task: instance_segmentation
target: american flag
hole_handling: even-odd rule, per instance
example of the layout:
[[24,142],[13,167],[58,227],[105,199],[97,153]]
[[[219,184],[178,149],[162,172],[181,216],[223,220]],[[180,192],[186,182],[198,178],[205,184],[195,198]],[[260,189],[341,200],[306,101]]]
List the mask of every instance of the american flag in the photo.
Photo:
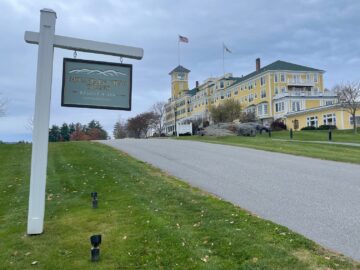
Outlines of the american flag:
[[181,42],[188,43],[189,41],[187,37],[179,35],[179,42]]

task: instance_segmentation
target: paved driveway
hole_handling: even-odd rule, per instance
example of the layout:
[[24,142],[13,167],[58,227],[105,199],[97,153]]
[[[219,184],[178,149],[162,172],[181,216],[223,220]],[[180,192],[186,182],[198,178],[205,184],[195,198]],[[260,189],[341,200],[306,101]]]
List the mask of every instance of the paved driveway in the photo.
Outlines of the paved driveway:
[[167,139],[125,139],[121,140],[104,141],[104,143],[126,152],[138,159],[148,162],[193,185],[215,194],[260,216],[286,226],[331,249],[360,260],[360,166],[344,163],[328,161],[230,146],[190,141],[179,141]]

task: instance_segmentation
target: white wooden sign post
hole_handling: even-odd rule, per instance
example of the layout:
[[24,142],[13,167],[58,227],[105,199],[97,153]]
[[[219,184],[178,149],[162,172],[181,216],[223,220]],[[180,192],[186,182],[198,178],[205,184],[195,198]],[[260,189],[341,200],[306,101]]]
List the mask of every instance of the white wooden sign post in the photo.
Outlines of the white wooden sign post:
[[38,61],[37,66],[36,89],[35,106],[32,148],[31,170],[27,234],[41,234],[43,230],[45,207],[45,196],[48,144],[48,137],[50,110],[52,75],[53,59],[54,47],[65,49],[130,58],[135,59],[142,59],[143,55],[143,49],[139,48],[87,40],[56,35],[55,34],[56,14],[52,9],[42,9],[40,17],[40,33],[25,31],[25,41],[34,44],[38,44]]

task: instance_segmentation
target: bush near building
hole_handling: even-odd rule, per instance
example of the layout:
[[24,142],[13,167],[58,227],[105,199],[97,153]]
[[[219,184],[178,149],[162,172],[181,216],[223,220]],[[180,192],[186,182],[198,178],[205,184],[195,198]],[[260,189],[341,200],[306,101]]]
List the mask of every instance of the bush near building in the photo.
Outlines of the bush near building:
[[241,106],[239,101],[231,99],[227,99],[221,104],[217,106],[211,106],[210,108],[210,112],[212,119],[215,123],[218,123],[231,122],[237,119],[240,119],[242,111],[241,110]]

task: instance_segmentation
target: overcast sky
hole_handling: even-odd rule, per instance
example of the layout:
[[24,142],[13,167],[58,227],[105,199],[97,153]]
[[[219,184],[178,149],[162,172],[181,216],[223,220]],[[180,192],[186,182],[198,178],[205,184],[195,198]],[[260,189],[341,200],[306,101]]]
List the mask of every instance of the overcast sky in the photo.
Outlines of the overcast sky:
[[[51,8],[57,12],[56,34],[125,45],[140,47],[144,49],[144,60],[134,60],[124,59],[124,63],[133,63],[133,99],[132,112],[61,107],[61,93],[62,61],[64,57],[73,57],[73,51],[55,49],[54,62],[50,124],[60,125],[64,122],[80,122],[84,124],[94,119],[99,120],[110,134],[114,124],[119,118],[124,119],[149,109],[156,101],[166,101],[170,96],[170,78],[168,74],[177,64],[177,50],[178,34],[189,37],[189,44],[181,43],[181,64],[190,70],[190,87],[194,87],[196,79],[201,82],[210,76],[219,76],[222,72],[222,42],[234,53],[225,56],[225,71],[237,76],[245,75],[255,70],[255,59],[260,56],[262,67],[279,59],[295,63],[325,70],[325,87],[330,88],[337,83],[360,80],[360,0],[313,0],[291,1],[284,0],[218,1],[207,0],[199,1],[184,0],[180,1],[136,1],[106,0],[98,1],[82,0],[66,1],[0,0],[0,31],[1,35],[0,50],[0,98],[8,99],[6,116],[0,118],[0,140],[5,141],[31,140],[31,131],[27,126],[34,113],[35,85],[37,58],[37,45],[24,43],[24,30],[39,31],[40,8]],[[119,58],[78,52],[77,58],[119,62]]]

